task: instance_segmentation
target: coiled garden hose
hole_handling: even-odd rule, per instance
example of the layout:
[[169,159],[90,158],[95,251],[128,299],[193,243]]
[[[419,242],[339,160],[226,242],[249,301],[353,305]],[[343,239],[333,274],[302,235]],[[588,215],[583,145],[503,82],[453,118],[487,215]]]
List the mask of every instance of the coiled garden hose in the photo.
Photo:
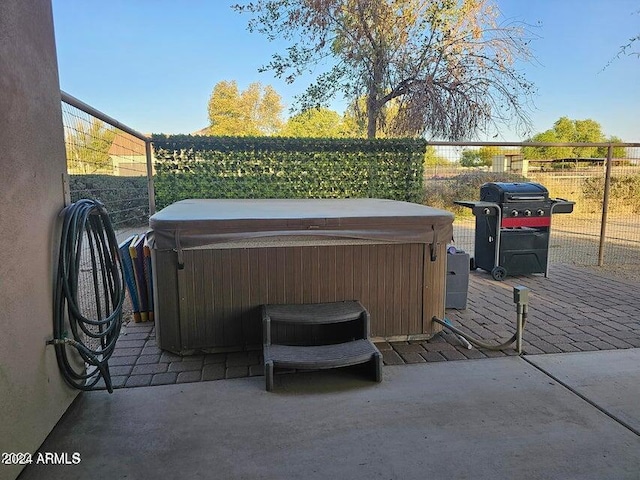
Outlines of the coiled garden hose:
[[[66,207],[62,212],[64,217],[62,226],[60,248],[54,295],[54,338],[46,343],[54,345],[58,364],[65,380],[71,387],[83,390],[93,390],[101,378],[110,394],[113,390],[108,365],[108,361],[114,350],[120,331],[125,290],[123,272],[115,233],[104,205],[93,199],[83,199]],[[80,363],[69,357],[68,347],[73,347],[86,365],[72,365]],[[66,329],[67,324],[71,332],[71,337]],[[80,296],[84,301],[80,306]]]

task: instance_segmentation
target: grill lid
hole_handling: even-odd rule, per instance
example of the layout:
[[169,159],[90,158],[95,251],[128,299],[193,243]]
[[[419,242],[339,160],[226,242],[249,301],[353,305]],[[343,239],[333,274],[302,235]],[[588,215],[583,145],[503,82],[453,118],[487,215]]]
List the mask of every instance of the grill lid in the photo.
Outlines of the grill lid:
[[534,182],[511,183],[503,182],[490,182],[482,185],[480,191],[480,201],[499,203],[516,202],[545,202],[549,200],[548,190],[542,185]]

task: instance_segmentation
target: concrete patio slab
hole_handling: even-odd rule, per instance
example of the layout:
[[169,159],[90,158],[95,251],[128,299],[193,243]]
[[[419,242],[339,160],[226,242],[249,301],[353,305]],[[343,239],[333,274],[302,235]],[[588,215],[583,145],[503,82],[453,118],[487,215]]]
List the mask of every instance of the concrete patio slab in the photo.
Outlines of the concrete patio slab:
[[526,357],[529,361],[551,375],[631,428],[640,435],[640,349],[604,351],[586,353],[542,355]]
[[41,448],[40,452],[80,453],[80,464],[57,466],[32,465],[23,472],[21,480],[47,479],[180,478],[234,479],[238,478],[275,479],[344,479],[497,479],[502,478],[539,479],[573,478],[588,479],[637,479],[640,468],[640,437],[519,357],[385,367],[382,384],[367,381],[357,369],[276,376],[276,392],[266,393],[262,377],[117,390],[112,396],[101,390],[80,395]]

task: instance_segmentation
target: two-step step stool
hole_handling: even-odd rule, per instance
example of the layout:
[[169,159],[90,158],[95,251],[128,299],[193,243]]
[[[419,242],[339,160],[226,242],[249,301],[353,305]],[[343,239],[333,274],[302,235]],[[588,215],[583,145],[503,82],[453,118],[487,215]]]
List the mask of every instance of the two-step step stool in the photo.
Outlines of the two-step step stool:
[[262,305],[263,331],[263,351],[265,371],[266,391],[272,391],[274,383],[274,368],[278,367],[295,369],[312,370],[336,368],[371,362],[375,381],[380,382],[382,378],[382,355],[370,339],[370,317],[368,311],[358,301],[345,301],[341,302],[289,305]]

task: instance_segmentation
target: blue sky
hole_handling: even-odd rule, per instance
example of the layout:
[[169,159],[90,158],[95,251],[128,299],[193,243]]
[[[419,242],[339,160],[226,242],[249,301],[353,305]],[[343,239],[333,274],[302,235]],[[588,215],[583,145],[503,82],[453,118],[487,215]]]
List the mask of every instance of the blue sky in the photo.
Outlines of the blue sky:
[[[288,107],[293,103],[293,97],[304,91],[311,76],[289,85],[267,73],[258,73],[258,68],[267,62],[273,52],[282,50],[284,44],[269,42],[261,35],[246,31],[247,16],[233,12],[229,6],[239,0],[53,0],[54,20],[61,86],[63,90],[137,130],[146,133],[190,133],[207,126],[207,102],[214,85],[221,80],[236,80],[241,88],[256,81],[274,86]],[[640,3],[636,0],[495,0],[506,18],[541,26],[532,29],[537,36],[531,44],[537,62],[518,66],[537,89],[531,116],[535,133],[549,129],[560,116],[567,116],[573,119],[592,118],[601,124],[606,135],[615,135],[627,141],[640,142],[640,57],[630,56],[621,57],[603,70],[622,45],[640,33]],[[506,141],[521,139],[506,128],[498,139]],[[337,98],[333,108],[342,112],[344,102]],[[634,50],[640,51],[640,41]]]

